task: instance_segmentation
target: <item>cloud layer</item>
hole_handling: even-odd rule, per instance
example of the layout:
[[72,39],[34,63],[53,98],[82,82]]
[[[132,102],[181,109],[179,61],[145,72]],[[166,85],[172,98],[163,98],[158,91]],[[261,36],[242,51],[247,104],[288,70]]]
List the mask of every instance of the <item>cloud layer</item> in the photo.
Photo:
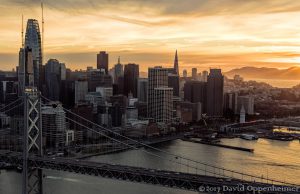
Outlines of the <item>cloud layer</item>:
[[[88,65],[95,65],[95,55],[100,50],[106,50],[111,53],[111,66],[119,54],[126,62],[138,62],[145,68],[159,64],[172,65],[174,50],[179,48],[182,68],[219,66],[229,69],[233,67],[252,65],[259,66],[288,67],[300,63],[299,53],[300,27],[300,11],[300,1],[286,0],[158,0],[44,0],[45,14],[45,49],[46,57],[52,57],[57,58],[73,68],[83,68]],[[3,69],[10,69],[17,64],[17,55],[21,42],[21,18],[22,12],[26,18],[41,18],[40,0],[0,0],[0,53],[1,59],[0,64]]]

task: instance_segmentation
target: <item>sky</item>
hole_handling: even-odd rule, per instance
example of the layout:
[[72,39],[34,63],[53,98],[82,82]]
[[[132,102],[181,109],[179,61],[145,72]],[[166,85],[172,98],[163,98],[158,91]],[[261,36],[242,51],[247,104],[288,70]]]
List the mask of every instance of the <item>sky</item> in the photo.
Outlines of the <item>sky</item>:
[[[179,54],[180,70],[196,67],[200,70],[216,67],[221,68],[225,71],[235,68],[247,66],[285,68],[300,65],[300,1],[290,0],[44,0],[45,29],[44,38],[44,46],[45,62],[50,58],[55,58],[64,63],[72,69],[84,69],[88,66],[96,66],[96,54],[103,49],[110,54],[110,67],[115,64],[119,55],[122,63],[136,63],[140,65],[140,69],[145,71],[150,66],[172,66],[176,48]],[[40,0],[0,0],[0,69],[9,70],[15,67],[18,62],[18,51],[21,46],[21,39],[22,13],[24,16],[24,26],[29,18],[41,19]]]

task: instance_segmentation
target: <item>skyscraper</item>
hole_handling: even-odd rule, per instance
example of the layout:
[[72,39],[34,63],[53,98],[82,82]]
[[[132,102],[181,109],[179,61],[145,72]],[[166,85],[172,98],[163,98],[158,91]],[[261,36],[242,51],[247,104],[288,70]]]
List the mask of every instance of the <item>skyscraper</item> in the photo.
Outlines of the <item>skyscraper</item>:
[[129,93],[132,93],[133,97],[136,98],[137,98],[137,89],[138,85],[139,71],[139,65],[135,64],[126,64],[124,70],[124,95],[128,96]]
[[192,78],[193,80],[197,80],[197,68],[192,68]]
[[25,37],[25,48],[27,48],[31,49],[32,53],[33,69],[34,81],[33,79],[34,85],[40,89],[41,82],[40,77],[40,71],[42,68],[42,49],[41,36],[38,21],[34,19],[29,19],[27,22],[26,32]]
[[158,87],[154,88],[153,95],[154,93],[154,113],[153,111],[154,118],[156,122],[161,122],[166,124],[171,123],[171,121],[173,114],[173,88],[165,87]]
[[237,109],[239,112],[242,108],[243,107],[246,114],[251,115],[255,114],[254,113],[254,97],[252,96],[238,96],[237,99]]
[[208,72],[207,71],[203,71],[202,74],[202,81],[207,82],[208,74]]
[[61,104],[51,104],[53,105],[43,106],[41,112],[42,116],[42,120],[43,136],[47,138],[46,139],[45,143],[47,148],[56,148],[64,146],[66,142],[65,140],[66,134],[66,115],[64,110],[63,109]]
[[[169,115],[172,115],[172,108],[169,107],[170,103],[172,104],[173,89],[172,88],[168,88],[168,69],[166,68],[159,67],[155,67],[153,68],[149,68],[148,71],[148,117],[153,119],[158,122],[166,121],[170,121],[169,119]],[[169,96],[171,92],[171,100]],[[166,111],[163,113],[161,113],[161,111]],[[161,114],[158,114],[159,111]],[[164,116],[160,115],[163,114]]]
[[123,66],[120,62],[120,57],[118,58],[118,62],[114,67],[114,82],[115,84],[118,83],[118,80],[120,76],[121,78],[124,74]]
[[184,69],[183,72],[183,77],[186,78],[187,76],[187,70]]
[[112,78],[109,74],[105,74],[105,73],[104,69],[100,70],[101,69],[90,69],[87,71],[88,89],[91,93],[92,92],[96,91],[96,87],[101,87],[99,86],[106,87],[112,87]]
[[108,74],[109,57],[108,53],[107,53],[104,51],[100,51],[98,55],[97,53],[97,69],[105,69],[105,73]]
[[208,116],[218,117],[223,115],[223,99],[224,81],[224,77],[221,72],[221,69],[210,69],[210,74],[208,75],[207,84],[207,110]]
[[88,92],[88,82],[84,80],[77,80],[79,81],[75,81],[75,104],[78,104],[80,101],[85,100],[85,96]]
[[45,66],[45,78],[46,83],[47,93],[48,98],[54,101],[59,101],[60,99],[60,88],[62,84],[61,83],[62,80],[65,80],[66,76],[65,65],[64,63],[60,63],[58,60],[54,59],[49,59]]
[[202,104],[201,109],[202,107],[202,112],[206,112],[207,96],[207,83],[205,82],[196,81],[192,80],[193,81],[187,81],[184,86],[184,100],[187,101],[194,103],[198,103],[199,102]]
[[236,92],[232,92],[230,93],[225,93],[224,96],[224,112],[227,113],[229,111],[233,113],[231,114],[238,114],[238,93]]
[[34,81],[33,62],[32,49],[31,49],[28,47],[24,48],[21,48],[19,52],[19,59],[18,78],[19,88],[18,90],[19,96],[22,96],[24,91],[25,87],[30,86],[34,86]]
[[174,62],[174,74],[180,75],[179,74],[179,68],[178,55],[177,50],[176,50]]
[[147,102],[148,85],[148,79],[146,78],[139,78],[138,83],[138,98],[139,102]]
[[179,97],[179,75],[177,74],[173,74],[169,73],[168,76],[168,87],[173,88],[173,96],[175,96]]

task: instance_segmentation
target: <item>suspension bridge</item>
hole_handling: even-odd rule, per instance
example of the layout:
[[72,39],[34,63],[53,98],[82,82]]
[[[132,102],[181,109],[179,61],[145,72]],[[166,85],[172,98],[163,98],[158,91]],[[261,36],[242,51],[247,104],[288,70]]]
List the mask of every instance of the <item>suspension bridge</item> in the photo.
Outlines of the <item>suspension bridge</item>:
[[[10,123],[15,126],[2,126],[0,138],[0,163],[9,164],[22,169],[22,194],[43,194],[43,170],[46,169],[58,171],[62,171],[106,178],[121,181],[127,181],[139,183],[156,185],[166,187],[194,191],[198,192],[200,187],[212,187],[223,186],[234,187],[242,184],[253,187],[283,187],[298,188],[299,185],[279,180],[270,179],[268,176],[260,176],[239,172],[194,160],[181,155],[173,154],[137,140],[128,137],[119,132],[109,128],[104,127],[90,120],[65,108],[61,107],[62,122],[64,126],[74,131],[75,136],[81,138],[76,138],[72,144],[68,145],[61,145],[52,139],[65,138],[63,131],[56,131],[57,134],[62,134],[62,136],[56,135],[53,138],[48,131],[43,130],[43,119],[51,119],[41,115],[42,109],[48,106],[54,106],[55,104],[45,97],[35,88],[27,88],[23,97],[13,101],[0,109],[0,113],[5,114],[14,120]],[[154,159],[158,164],[162,161],[168,161],[170,165],[170,169],[159,169],[159,165],[155,166],[142,166],[138,161],[138,157],[132,157],[132,160],[137,160],[128,164],[115,164],[109,161],[95,162],[81,159],[87,154],[96,153],[102,153],[106,154],[124,150],[138,150],[144,154]],[[263,193],[277,193],[272,191],[267,191]],[[51,122],[47,125],[52,125]]]

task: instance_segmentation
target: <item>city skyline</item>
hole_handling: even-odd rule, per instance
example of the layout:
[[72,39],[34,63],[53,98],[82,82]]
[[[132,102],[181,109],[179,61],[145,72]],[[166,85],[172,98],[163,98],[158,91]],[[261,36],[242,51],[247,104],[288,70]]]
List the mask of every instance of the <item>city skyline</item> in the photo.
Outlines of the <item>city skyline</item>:
[[[219,67],[226,71],[236,67],[251,66],[261,66],[281,68],[299,65],[300,60],[297,41],[300,37],[298,32],[299,21],[294,20],[300,13],[300,3],[293,1],[266,1],[262,7],[260,1],[243,2],[234,0],[228,0],[223,2],[209,1],[191,1],[183,3],[179,1],[160,1],[160,10],[156,6],[156,0],[142,2],[133,0],[121,1],[77,1],[44,1],[45,13],[45,58],[44,63],[50,58],[55,58],[63,62],[72,69],[83,69],[87,66],[96,66],[96,54],[101,50],[107,51],[110,55],[110,67],[117,62],[117,59],[120,55],[123,63],[139,63],[143,72],[149,67],[160,65],[171,67],[173,62],[174,52],[178,48],[181,69],[190,69],[197,66],[200,70],[212,67]],[[0,41],[1,69],[9,70],[15,67],[18,61],[18,51],[21,46],[21,9],[24,15],[25,21],[30,18],[36,18],[41,23],[41,13],[39,1],[11,1],[1,0],[1,16],[0,23],[2,35]]]

